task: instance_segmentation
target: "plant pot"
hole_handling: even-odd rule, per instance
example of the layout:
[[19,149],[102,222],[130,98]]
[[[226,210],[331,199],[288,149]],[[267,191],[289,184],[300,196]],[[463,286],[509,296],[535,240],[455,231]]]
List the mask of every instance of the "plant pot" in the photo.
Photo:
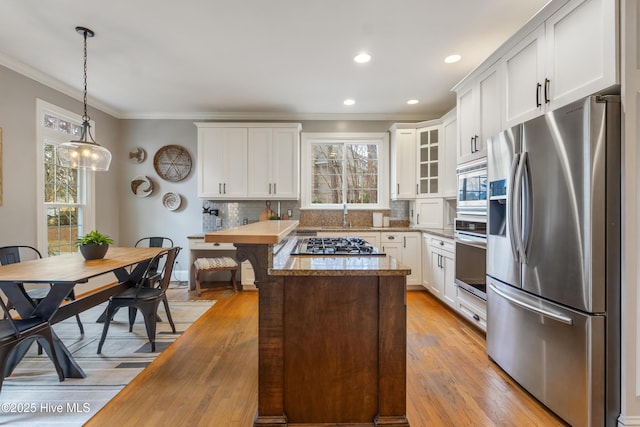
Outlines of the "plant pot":
[[80,245],[79,248],[81,253],[86,260],[102,259],[106,254],[108,250],[109,246],[108,244],[88,244],[84,245]]

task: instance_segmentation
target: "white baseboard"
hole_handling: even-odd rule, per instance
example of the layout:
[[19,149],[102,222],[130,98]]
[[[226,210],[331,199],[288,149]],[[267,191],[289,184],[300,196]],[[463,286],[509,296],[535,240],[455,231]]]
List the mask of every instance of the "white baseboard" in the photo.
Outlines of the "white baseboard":
[[621,415],[618,419],[618,426],[623,427],[636,426],[640,426],[640,416],[627,416]]

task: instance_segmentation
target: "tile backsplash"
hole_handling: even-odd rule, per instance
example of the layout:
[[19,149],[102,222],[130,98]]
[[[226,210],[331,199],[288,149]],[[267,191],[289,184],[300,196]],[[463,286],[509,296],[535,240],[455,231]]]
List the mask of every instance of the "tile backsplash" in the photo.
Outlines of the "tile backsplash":
[[[202,203],[203,212],[202,217],[202,232],[210,232],[258,221],[261,213],[266,207],[265,201],[215,201],[209,200]],[[285,219],[291,209],[291,219],[300,220],[300,225],[311,226],[338,226],[342,224],[343,210],[301,210],[299,201],[271,201],[270,209]],[[381,210],[377,211],[389,216],[391,226],[405,226],[409,224],[409,204],[405,201],[391,201],[389,210]],[[354,226],[372,226],[372,210],[348,210],[348,221]],[[206,212],[211,212],[215,210],[219,211],[217,216]]]

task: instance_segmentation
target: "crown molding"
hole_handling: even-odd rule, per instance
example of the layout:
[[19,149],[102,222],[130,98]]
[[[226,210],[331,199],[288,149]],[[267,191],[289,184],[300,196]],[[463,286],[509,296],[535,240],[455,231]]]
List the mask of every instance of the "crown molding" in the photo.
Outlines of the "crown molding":
[[120,118],[127,119],[166,119],[203,121],[210,120],[229,121],[233,120],[246,121],[297,121],[310,120],[317,121],[325,120],[337,121],[341,120],[360,121],[422,121],[438,118],[443,115],[439,113],[426,114],[376,113],[282,113],[256,112],[195,112],[187,113],[165,112],[151,112],[149,113],[135,113],[125,114]]
[[[1,52],[0,53],[0,65],[1,65],[37,82],[79,101],[83,103],[83,92],[72,87],[54,78],[47,74],[33,68]],[[116,118],[122,118],[121,112],[99,101],[92,99],[90,106],[99,110]]]

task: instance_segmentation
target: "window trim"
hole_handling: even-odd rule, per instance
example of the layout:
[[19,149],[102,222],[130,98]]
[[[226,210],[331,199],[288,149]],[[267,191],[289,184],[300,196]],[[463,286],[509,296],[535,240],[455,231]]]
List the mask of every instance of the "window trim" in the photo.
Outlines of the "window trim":
[[311,204],[312,185],[311,168],[306,166],[311,162],[312,151],[311,147],[312,143],[362,143],[375,144],[379,146],[378,195],[378,204],[347,204],[347,209],[360,210],[372,210],[389,209],[390,200],[389,183],[389,132],[351,132],[347,133],[333,132],[301,132],[301,209],[316,210],[336,210],[343,209],[343,205],[333,204]]
[[[36,190],[37,194],[36,199],[37,206],[36,225],[36,236],[37,248],[44,256],[48,256],[47,207],[44,200],[44,147],[45,141],[66,142],[64,134],[45,128],[43,124],[44,115],[48,113],[54,116],[59,117],[78,125],[82,124],[82,116],[74,113],[40,99],[36,99],[36,169],[37,175]],[[84,184],[82,196],[84,201],[81,205],[83,214],[82,219],[83,227],[86,231],[95,229],[95,181],[94,176],[95,172],[87,170],[80,170]],[[95,137],[95,124],[92,119],[90,123]]]

